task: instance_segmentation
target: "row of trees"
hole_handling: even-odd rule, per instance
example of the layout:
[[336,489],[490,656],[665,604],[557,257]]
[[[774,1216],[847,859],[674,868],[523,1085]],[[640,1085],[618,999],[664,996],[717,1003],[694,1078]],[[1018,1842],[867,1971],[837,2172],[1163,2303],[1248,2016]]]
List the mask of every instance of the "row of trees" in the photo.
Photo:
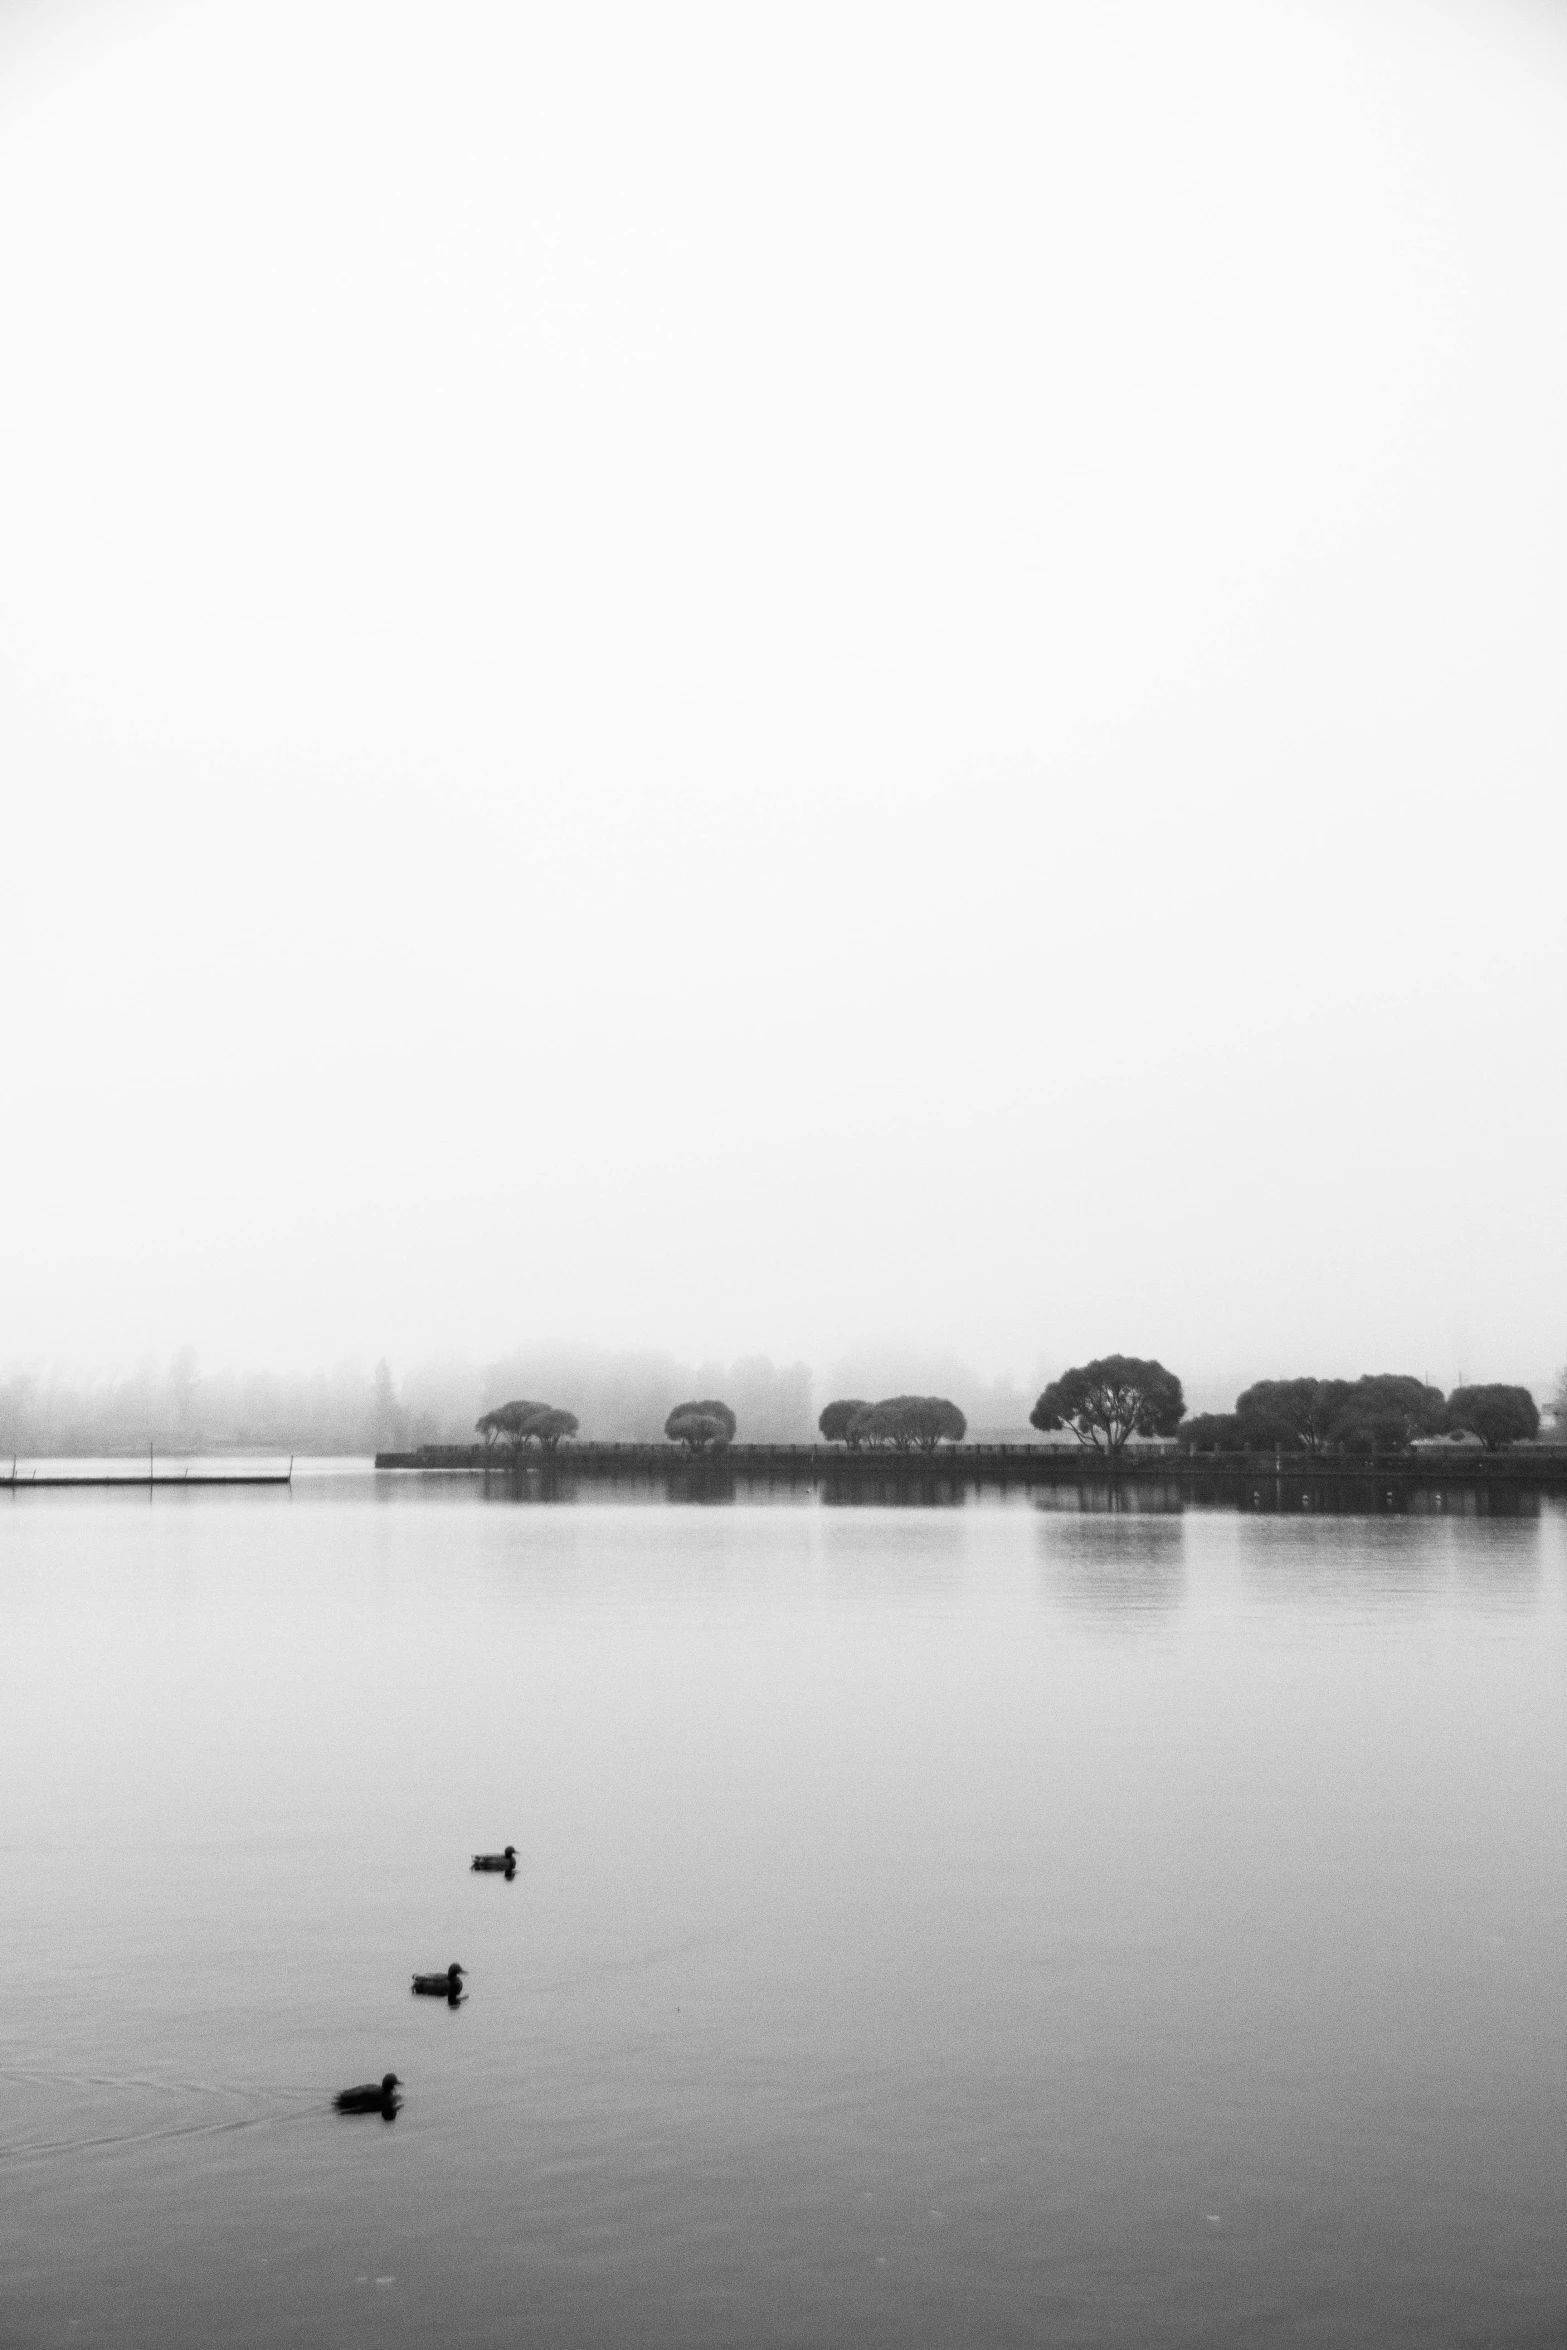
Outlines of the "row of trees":
[[504,1441],[519,1453],[528,1443],[537,1443],[542,1450],[553,1452],[563,1438],[576,1437],[580,1422],[574,1413],[526,1399],[516,1399],[483,1414],[476,1423],[476,1429],[488,1450]]
[[[1180,1380],[1156,1360],[1113,1355],[1069,1370],[1040,1394],[1029,1417],[1032,1425],[1043,1432],[1069,1430],[1083,1447],[1112,1456],[1120,1453],[1132,1435],[1173,1435],[1186,1409]],[[943,1441],[960,1442],[967,1431],[963,1412],[947,1398],[903,1396],[872,1405],[860,1399],[839,1399],[829,1404],[819,1417],[819,1431],[828,1442],[842,1441],[850,1449],[876,1444],[933,1452]]]
[[827,1442],[842,1442],[850,1449],[887,1448],[905,1452],[914,1449],[933,1453],[942,1442],[959,1442],[965,1437],[967,1424],[962,1409],[945,1397],[905,1395],[873,1403],[860,1399],[838,1399],[828,1404],[818,1418],[818,1430]]
[[[1535,1401],[1526,1387],[1496,1384],[1459,1387],[1450,1394],[1409,1375],[1367,1375],[1353,1381],[1301,1378],[1257,1382],[1241,1394],[1232,1413],[1187,1416],[1181,1381],[1157,1360],[1113,1355],[1071,1368],[1042,1391],[1029,1417],[1040,1432],[1069,1431],[1083,1449],[1118,1457],[1132,1437],[1178,1438],[1184,1450],[1196,1453],[1288,1451],[1293,1454],[1373,1456],[1403,1451],[1419,1438],[1467,1433],[1492,1450],[1538,1435],[1540,1421]],[[967,1420],[948,1397],[901,1395],[873,1403],[861,1398],[836,1398],[818,1416],[819,1434],[852,1450],[875,1448],[932,1453],[942,1444],[963,1441]],[[579,1429],[575,1414],[521,1398],[483,1414],[476,1426],[488,1447],[504,1441],[519,1452],[530,1442],[549,1452]],[[664,1436],[697,1454],[724,1450],[737,1435],[736,1413],[721,1399],[705,1398],[678,1404],[666,1418]]]
[[1462,1434],[1477,1438],[1491,1451],[1537,1436],[1540,1424],[1538,1408],[1528,1388],[1503,1384],[1463,1385],[1449,1394],[1413,1376],[1382,1374],[1351,1381],[1308,1378],[1258,1382],[1241,1394],[1232,1413],[1198,1415],[1180,1431],[1183,1446],[1195,1452],[1282,1450],[1314,1457],[1339,1452],[1366,1456],[1403,1451],[1418,1439]]
[[[577,1414],[527,1399],[515,1399],[482,1414],[475,1424],[487,1450],[505,1444],[517,1455],[534,1442],[545,1452],[554,1452],[562,1440],[576,1437],[579,1427]],[[668,1415],[664,1432],[669,1440],[684,1443],[691,1452],[708,1452],[725,1448],[735,1437],[737,1422],[735,1412],[720,1399],[704,1398],[677,1405]]]
[[[840,1439],[853,1446],[932,1451],[941,1443],[961,1441],[967,1431],[964,1413],[950,1400],[938,1397],[899,1396],[874,1404],[858,1399],[835,1402],[823,1411],[818,1426],[829,1441]],[[517,1453],[532,1442],[549,1452],[579,1431],[575,1414],[526,1399],[516,1399],[484,1413],[475,1424],[488,1450],[504,1443]],[[737,1434],[737,1416],[728,1404],[719,1398],[698,1398],[676,1405],[667,1416],[663,1432],[668,1440],[684,1445],[693,1454],[726,1450]]]
[[[1131,1435],[1172,1435],[1185,1410],[1181,1382],[1158,1361],[1114,1355],[1072,1369],[1041,1392],[1030,1415],[1031,1424],[1042,1431],[1070,1430],[1081,1446],[1113,1456],[1120,1453]],[[826,1406],[817,1425],[826,1441],[841,1441],[851,1449],[876,1444],[932,1452],[944,1441],[961,1441],[967,1430],[962,1411],[946,1398],[903,1396],[872,1405],[858,1399],[840,1399]]]
[[1043,1391],[1030,1417],[1033,1425],[1044,1432],[1068,1427],[1082,1444],[1115,1456],[1133,1436],[1179,1438],[1183,1448],[1196,1452],[1284,1450],[1313,1457],[1339,1453],[1366,1456],[1404,1451],[1419,1438],[1468,1434],[1492,1450],[1539,1434],[1539,1411],[1527,1387],[1501,1384],[1461,1386],[1445,1397],[1439,1388],[1407,1374],[1365,1375],[1353,1381],[1301,1378],[1257,1382],[1238,1396],[1234,1413],[1198,1415],[1187,1421],[1181,1382],[1158,1361],[1113,1355],[1070,1370]]

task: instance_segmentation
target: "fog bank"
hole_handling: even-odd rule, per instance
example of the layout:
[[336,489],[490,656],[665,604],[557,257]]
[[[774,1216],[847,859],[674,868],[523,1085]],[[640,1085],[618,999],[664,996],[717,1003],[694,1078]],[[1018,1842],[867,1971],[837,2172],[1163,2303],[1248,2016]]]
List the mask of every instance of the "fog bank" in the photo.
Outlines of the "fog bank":
[[498,1362],[518,1330],[571,1332],[613,1353],[834,1365],[869,1333],[900,1332],[995,1374],[1125,1348],[1177,1363],[1195,1395],[1252,1374],[1407,1365],[1437,1381],[1551,1377],[1563,1352],[1567,773],[1567,13],[1514,0],[1149,0],[909,10],[867,0],[783,11],[408,0],[64,0],[0,10],[0,730],[7,784],[0,1356],[103,1364],[195,1345],[205,1363]]
[[659,1350],[623,1351],[564,1344],[515,1348],[484,1366],[449,1357],[417,1363],[399,1376],[385,1359],[374,1368],[349,1362],[321,1372],[203,1370],[193,1348],[182,1349],[167,1365],[145,1360],[133,1371],[95,1376],[47,1370],[15,1371],[0,1380],[0,1452],[38,1455],[142,1450],[150,1441],[167,1450],[270,1449],[333,1454],[472,1441],[479,1413],[524,1395],[577,1413],[584,1439],[649,1442],[661,1440],[670,1409],[690,1398],[718,1394],[732,1406],[745,1441],[788,1443],[815,1441],[817,1413],[831,1394],[918,1391],[947,1393],[961,1403],[975,1436],[1022,1435],[1036,1389],[985,1379],[958,1360],[884,1351],[846,1361],[825,1384],[803,1362],[780,1366],[764,1356],[687,1361]]
[[[832,1397],[917,1393],[947,1396],[964,1411],[971,1441],[1023,1441],[1031,1436],[1027,1417],[1040,1390],[1062,1365],[1041,1367],[1027,1380],[986,1377],[955,1356],[884,1344],[840,1357],[823,1377],[802,1361],[780,1366],[765,1356],[685,1361],[659,1350],[625,1351],[564,1344],[515,1348],[484,1366],[449,1357],[416,1363],[400,1374],[385,1359],[373,1367],[350,1362],[315,1372],[203,1369],[192,1347],[161,1364],[145,1358],[133,1371],[92,1375],[52,1369],[14,1370],[0,1378],[0,1455],[40,1456],[141,1452],[151,1443],[166,1451],[268,1450],[331,1455],[472,1442],[479,1413],[520,1396],[575,1412],[583,1440],[657,1442],[676,1403],[715,1394],[735,1410],[740,1441],[779,1443],[817,1442],[817,1414]],[[1249,1377],[1219,1384],[1185,1382],[1188,1412],[1227,1411]],[[1537,1401],[1567,1415],[1567,1373],[1553,1385],[1537,1384]],[[1357,1376],[1366,1367],[1335,1365],[1329,1376]]]

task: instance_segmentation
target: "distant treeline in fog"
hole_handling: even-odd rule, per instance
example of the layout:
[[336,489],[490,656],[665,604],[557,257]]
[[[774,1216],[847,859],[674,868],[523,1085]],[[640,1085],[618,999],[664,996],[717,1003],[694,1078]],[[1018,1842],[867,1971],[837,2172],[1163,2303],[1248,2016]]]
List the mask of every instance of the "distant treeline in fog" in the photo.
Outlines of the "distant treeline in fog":
[[15,1373],[0,1382],[0,1452],[29,1456],[110,1454],[156,1446],[165,1452],[247,1450],[358,1453],[396,1440],[408,1418],[388,1369],[346,1365],[327,1372],[203,1371],[188,1348],[163,1367],[147,1361],[132,1372],[97,1378],[47,1372]]
[[[970,1439],[1025,1441],[1037,1384],[982,1378],[955,1356],[888,1345],[838,1358],[820,1383],[804,1362],[780,1366],[764,1356],[690,1362],[662,1352],[548,1344],[517,1349],[482,1366],[456,1359],[426,1362],[397,1377],[389,1364],[345,1364],[323,1372],[205,1370],[188,1346],[162,1365],[147,1360],[131,1373],[97,1377],[33,1370],[0,1377],[0,1453],[27,1457],[131,1452],[152,1444],[164,1452],[242,1450],[354,1455],[438,1443],[471,1443],[479,1415],[517,1395],[543,1397],[577,1415],[583,1440],[662,1442],[669,1410],[685,1396],[722,1395],[734,1412],[743,1442],[818,1442],[817,1397],[918,1392],[952,1397],[966,1414]],[[1228,1435],[1228,1415],[1185,1421],[1182,1436],[1213,1442]],[[1554,1400],[1559,1422],[1567,1413],[1566,1387]]]
[[[483,1366],[452,1359],[417,1365],[399,1379],[389,1364],[345,1364],[324,1373],[205,1370],[189,1347],[162,1366],[148,1360],[129,1373],[97,1378],[35,1370],[0,1378],[0,1452],[30,1457],[128,1452],[152,1444],[164,1451],[262,1450],[314,1454],[361,1454],[433,1443],[469,1443],[480,1414],[518,1394],[545,1396],[576,1413],[585,1439],[661,1442],[668,1411],[684,1396],[713,1393],[727,1398],[747,1439],[759,1442],[811,1442],[816,1436],[815,1380],[803,1362],[780,1367],[765,1356],[690,1362],[666,1353],[558,1345],[518,1349]],[[948,1358],[926,1358],[924,1385],[964,1391],[971,1424],[998,1432],[1023,1433],[1031,1398],[1008,1381],[985,1382]],[[883,1351],[834,1365],[834,1392],[857,1384],[875,1391],[897,1384],[892,1365],[901,1359]]]
[[519,1350],[485,1366],[454,1362],[420,1364],[399,1381],[384,1359],[373,1368],[348,1363],[322,1373],[204,1370],[188,1348],[166,1366],[145,1363],[129,1374],[92,1380],[40,1373],[14,1375],[0,1383],[0,1451],[29,1456],[111,1453],[154,1446],[174,1451],[268,1450],[317,1454],[359,1454],[431,1443],[471,1442],[479,1414],[519,1392],[565,1398],[587,1434],[632,1440],[660,1439],[671,1404],[706,1385],[730,1395],[738,1416],[764,1441],[804,1440],[813,1431],[812,1376],[805,1364],[780,1368],[761,1356],[730,1364],[693,1365],[662,1354],[545,1347]]

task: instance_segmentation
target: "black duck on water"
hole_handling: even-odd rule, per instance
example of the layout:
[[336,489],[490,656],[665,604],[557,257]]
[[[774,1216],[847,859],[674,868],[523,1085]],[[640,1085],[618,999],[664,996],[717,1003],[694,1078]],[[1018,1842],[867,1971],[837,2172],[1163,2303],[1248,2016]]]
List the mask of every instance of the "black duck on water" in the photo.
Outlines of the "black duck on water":
[[367,2083],[338,2092],[334,2100],[336,2111],[347,2114],[381,2113],[388,2120],[393,2117],[401,2101],[396,2093],[401,2085],[399,2076],[389,2071],[379,2083]]
[[454,1962],[444,1973],[415,1973],[412,1978],[412,1991],[418,1995],[446,1997],[455,2000],[462,1992],[462,1978],[466,1969]]

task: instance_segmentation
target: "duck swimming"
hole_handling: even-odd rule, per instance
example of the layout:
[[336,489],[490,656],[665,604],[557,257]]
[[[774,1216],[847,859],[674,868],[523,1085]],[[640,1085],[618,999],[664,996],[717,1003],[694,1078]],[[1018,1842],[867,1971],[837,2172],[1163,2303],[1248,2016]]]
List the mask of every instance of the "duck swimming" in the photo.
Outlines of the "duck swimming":
[[413,1974],[412,1988],[415,1994],[447,1997],[454,2000],[460,1997],[465,1969],[455,1962],[443,1973]]
[[509,1844],[501,1854],[479,1853],[472,1856],[471,1870],[475,1872],[503,1872],[510,1876],[516,1869],[516,1848]]
[[378,2083],[368,2083],[340,2091],[334,2099],[336,2111],[347,2114],[379,2112],[389,2118],[394,2115],[401,2101],[395,2093],[401,2084],[398,2076],[390,2072]]

